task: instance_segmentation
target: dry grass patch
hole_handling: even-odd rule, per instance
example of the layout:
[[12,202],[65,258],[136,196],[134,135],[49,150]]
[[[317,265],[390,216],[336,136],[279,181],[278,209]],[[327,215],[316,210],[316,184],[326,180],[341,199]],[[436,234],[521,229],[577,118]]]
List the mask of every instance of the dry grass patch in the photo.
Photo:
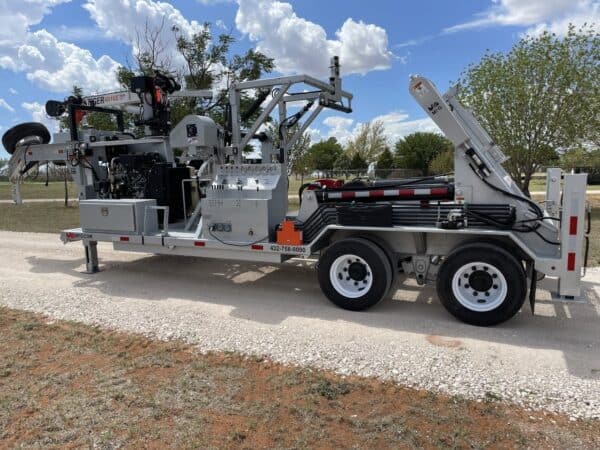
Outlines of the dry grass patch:
[[71,322],[47,321],[44,317],[30,313],[0,308],[0,419],[0,447],[76,447],[223,448],[449,448],[519,447],[548,448],[600,448],[599,421],[570,421],[564,416],[547,413],[533,413],[503,403],[493,396],[481,403],[357,377],[341,377],[325,372],[276,364],[266,359],[225,353],[201,355],[192,347],[178,342],[158,342],[136,335],[115,332]]

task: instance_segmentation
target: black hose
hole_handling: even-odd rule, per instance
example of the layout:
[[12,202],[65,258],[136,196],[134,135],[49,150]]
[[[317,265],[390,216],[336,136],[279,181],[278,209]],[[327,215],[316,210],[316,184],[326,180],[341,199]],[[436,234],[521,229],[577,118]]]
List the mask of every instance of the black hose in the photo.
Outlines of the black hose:
[[502,193],[505,195],[523,202],[525,202],[532,206],[535,212],[538,216],[541,221],[544,216],[543,213],[539,205],[530,199],[526,197],[512,193],[492,184],[484,178],[480,176],[473,167],[472,165],[468,165],[473,171],[486,185],[494,190]]

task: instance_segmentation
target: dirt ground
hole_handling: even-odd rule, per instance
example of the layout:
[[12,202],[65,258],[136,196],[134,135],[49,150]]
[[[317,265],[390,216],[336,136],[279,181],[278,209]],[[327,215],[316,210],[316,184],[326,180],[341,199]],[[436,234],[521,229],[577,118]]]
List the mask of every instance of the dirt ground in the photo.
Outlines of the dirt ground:
[[70,322],[53,321],[39,315],[0,307],[0,429],[0,448],[28,447],[171,448],[521,448],[600,448],[600,427],[598,421],[572,421],[561,415],[528,411],[499,402],[493,397],[477,402],[410,389],[372,379],[353,377],[342,378],[323,371],[283,366],[261,358],[245,358],[233,353],[201,355],[192,347],[176,342],[152,341],[138,335],[119,333]]

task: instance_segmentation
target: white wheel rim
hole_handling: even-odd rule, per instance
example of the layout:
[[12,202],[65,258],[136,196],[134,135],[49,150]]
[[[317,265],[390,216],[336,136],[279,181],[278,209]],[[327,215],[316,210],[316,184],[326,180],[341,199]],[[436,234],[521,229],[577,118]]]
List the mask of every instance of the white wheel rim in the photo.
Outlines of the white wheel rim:
[[485,312],[493,310],[500,306],[505,300],[507,293],[507,283],[505,278],[501,271],[493,265],[482,262],[474,262],[463,265],[456,271],[452,280],[452,290],[455,297],[460,304],[471,311],[480,312]]
[[367,262],[362,258],[356,255],[350,254],[338,257],[332,264],[330,268],[330,280],[332,285],[337,292],[347,298],[358,298],[364,296],[371,289],[373,282],[373,274],[371,269]]

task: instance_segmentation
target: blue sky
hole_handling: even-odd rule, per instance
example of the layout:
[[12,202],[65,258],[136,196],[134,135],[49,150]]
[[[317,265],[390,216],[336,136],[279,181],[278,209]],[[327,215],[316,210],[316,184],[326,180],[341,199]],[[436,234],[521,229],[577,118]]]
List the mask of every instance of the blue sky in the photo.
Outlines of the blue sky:
[[[91,93],[115,88],[114,68],[131,60],[136,31],[148,23],[152,26],[165,21],[164,39],[166,47],[173,46],[169,25],[177,25],[182,33],[190,35],[205,21],[213,23],[216,31],[230,30],[237,39],[236,50],[243,51],[250,47],[257,47],[275,59],[280,74],[305,72],[326,77],[329,53],[340,53],[345,88],[354,94],[354,113],[348,116],[333,111],[322,114],[312,126],[311,132],[314,140],[334,135],[343,141],[349,139],[362,123],[375,119],[383,120],[391,141],[415,130],[433,130],[434,126],[409,96],[407,89],[409,74],[420,73],[432,79],[442,91],[447,89],[451,80],[456,80],[467,65],[476,62],[487,51],[506,51],[525,33],[539,33],[542,29],[563,33],[569,23],[600,22],[599,0],[511,0],[477,1],[472,0],[403,2],[391,0],[354,1],[346,0],[304,0],[300,1],[250,0],[174,0],[167,2],[145,0],[5,0],[6,7],[0,13],[4,26],[0,33],[0,71],[3,81],[0,87],[0,133],[19,122],[34,120],[55,126],[43,113],[43,105],[47,99],[62,99],[75,82]],[[0,158],[8,155],[1,149]]]

